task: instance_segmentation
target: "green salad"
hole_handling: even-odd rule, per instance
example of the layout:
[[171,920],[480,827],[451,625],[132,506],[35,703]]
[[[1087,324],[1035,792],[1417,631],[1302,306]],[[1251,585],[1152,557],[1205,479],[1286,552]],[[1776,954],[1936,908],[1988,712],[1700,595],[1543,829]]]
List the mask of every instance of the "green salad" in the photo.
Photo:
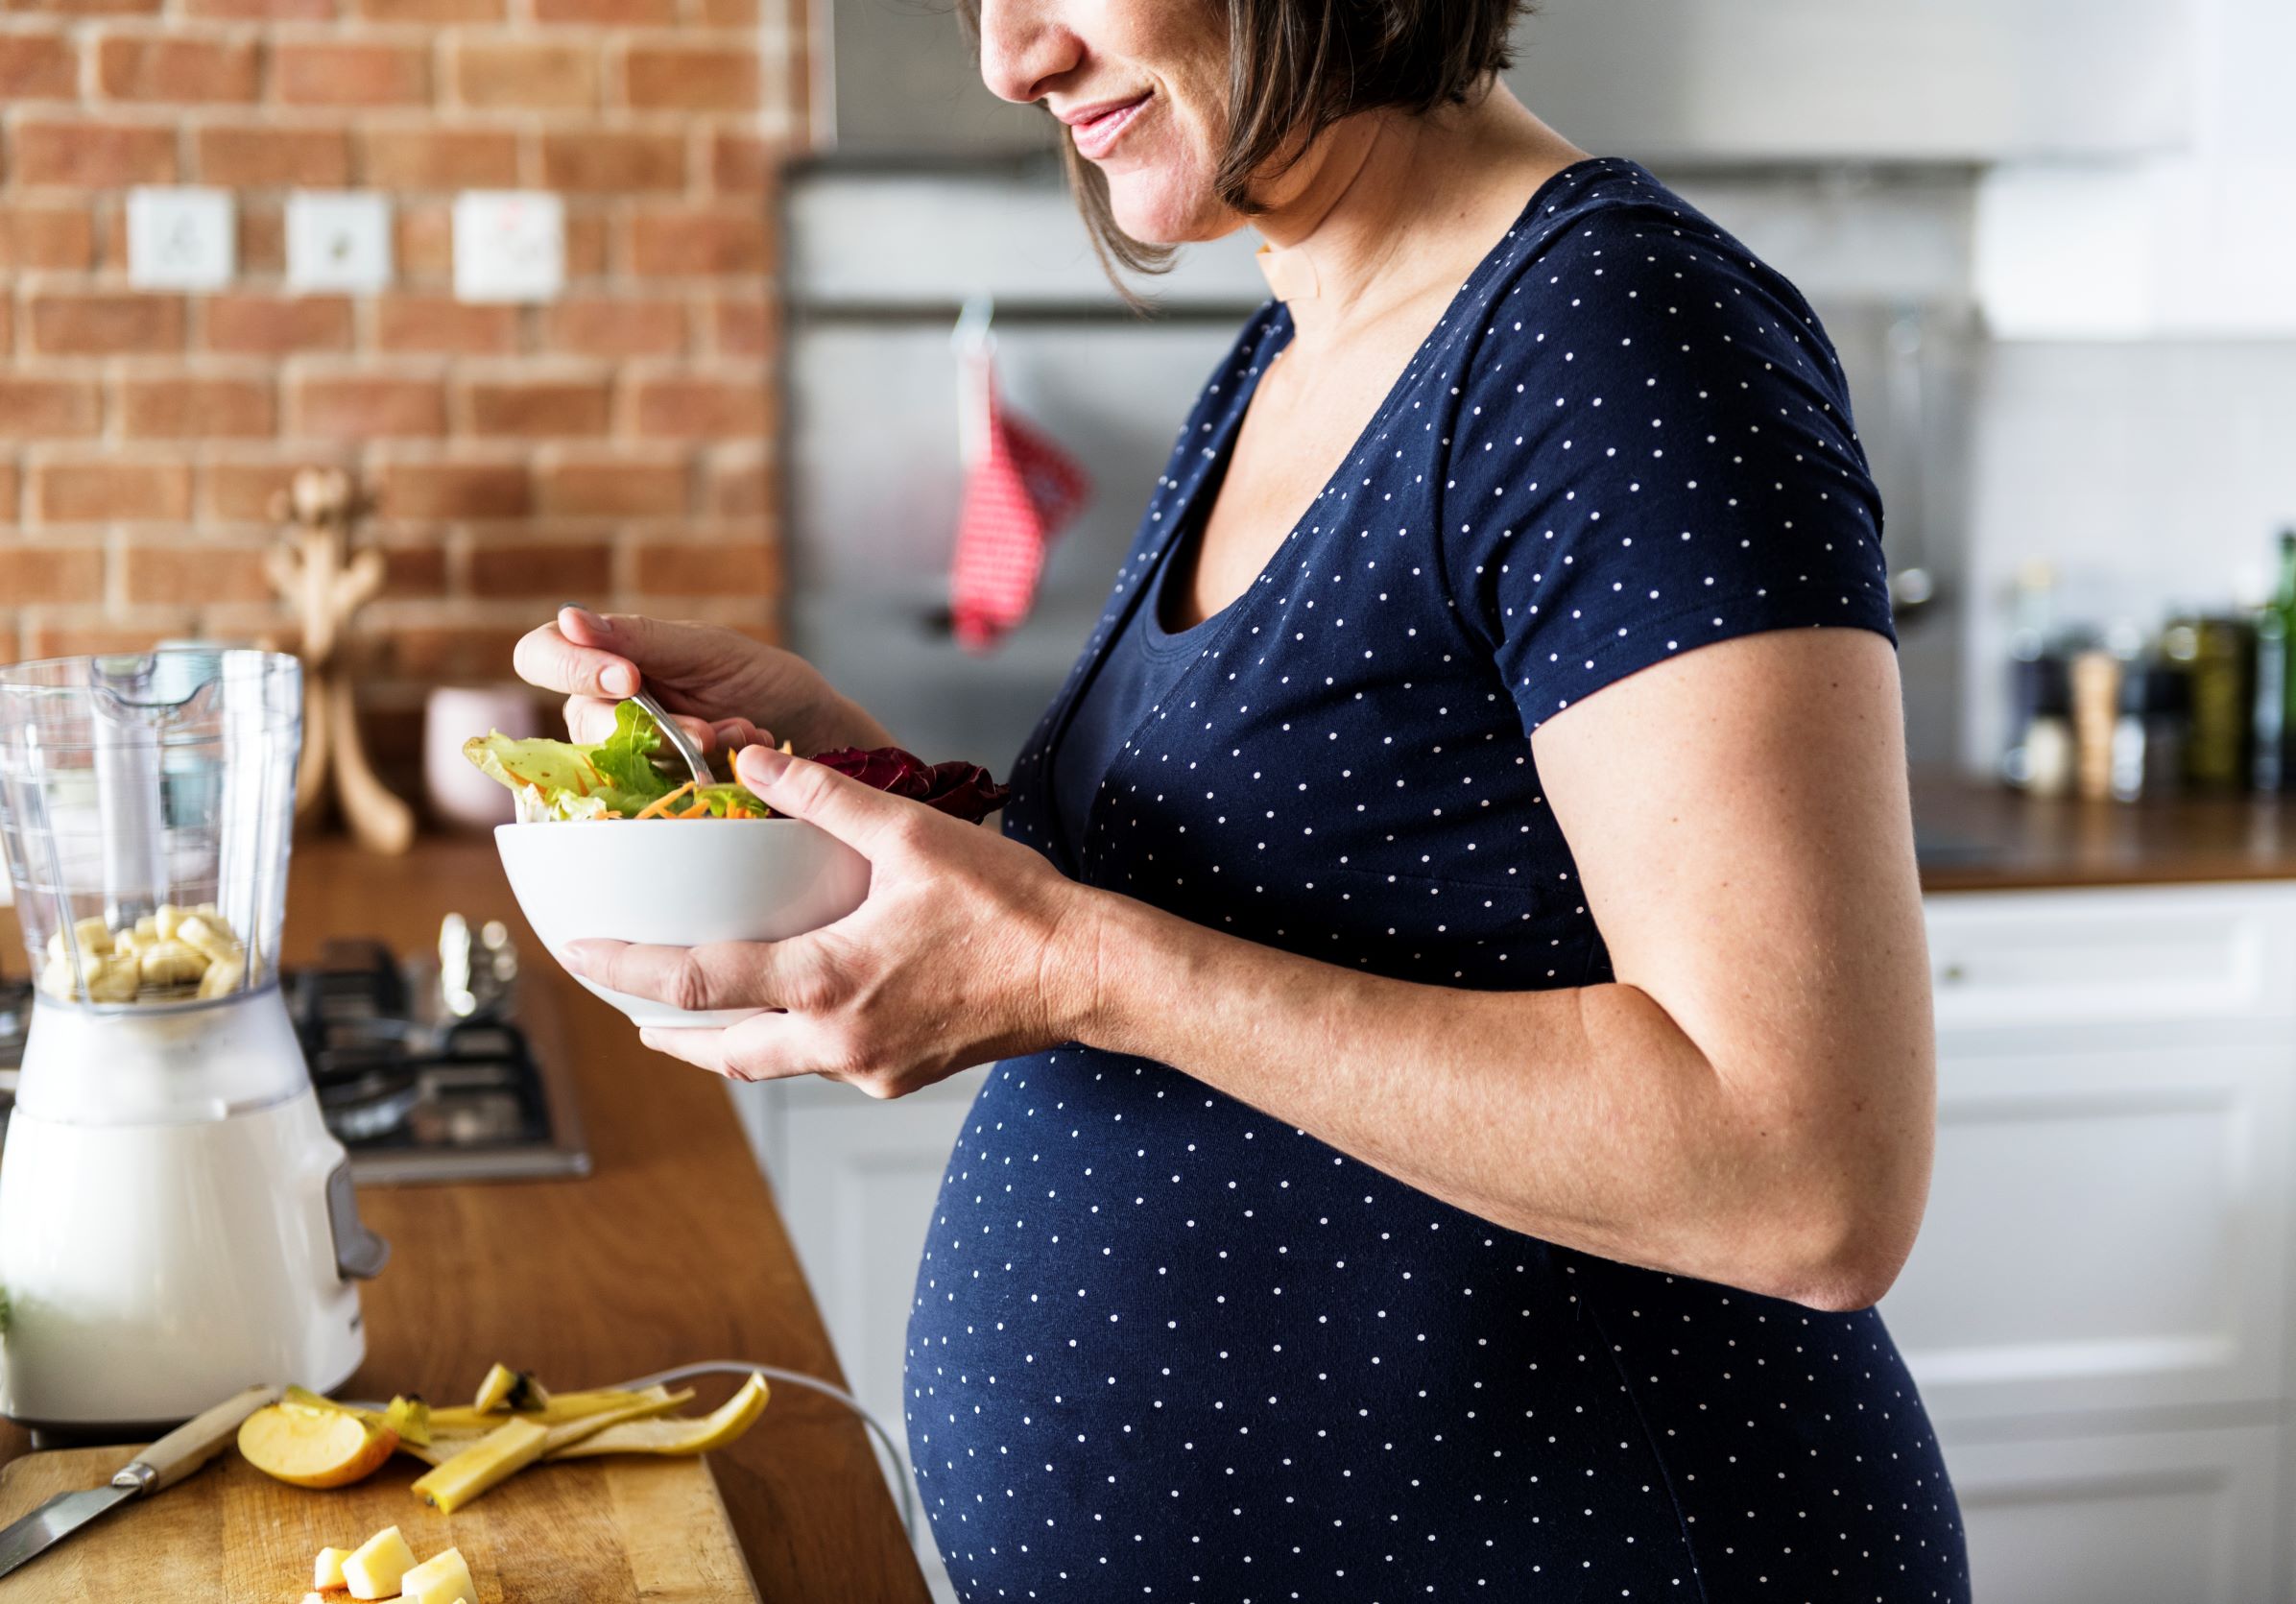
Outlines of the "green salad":
[[654,718],[634,702],[624,702],[617,706],[614,731],[601,744],[585,745],[543,738],[514,740],[496,732],[466,741],[464,754],[477,767],[514,791],[520,823],[651,818],[694,819],[768,819],[772,811],[747,788],[729,779],[705,786],[675,778],[657,765],[667,745]]

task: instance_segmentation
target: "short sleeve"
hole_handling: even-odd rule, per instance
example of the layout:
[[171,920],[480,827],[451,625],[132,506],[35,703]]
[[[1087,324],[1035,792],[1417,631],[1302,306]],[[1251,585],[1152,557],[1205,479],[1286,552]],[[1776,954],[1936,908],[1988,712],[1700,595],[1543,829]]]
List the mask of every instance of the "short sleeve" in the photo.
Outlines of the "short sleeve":
[[1460,379],[1446,465],[1442,553],[1466,623],[1489,642],[1528,730],[1607,685],[1673,656],[1735,636],[1793,627],[1856,627],[1893,637],[1880,539],[1881,509],[1856,437],[1842,370],[1814,315],[1792,287],[1728,239],[1667,215],[1611,212],[1576,224],[1494,292],[1481,335]]

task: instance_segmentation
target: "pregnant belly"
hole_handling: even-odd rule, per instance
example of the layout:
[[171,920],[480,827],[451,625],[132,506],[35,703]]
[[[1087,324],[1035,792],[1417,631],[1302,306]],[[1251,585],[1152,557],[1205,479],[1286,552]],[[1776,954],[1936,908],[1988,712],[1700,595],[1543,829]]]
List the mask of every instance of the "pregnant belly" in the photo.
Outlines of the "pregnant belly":
[[[1893,1572],[1861,1596],[1955,1598],[1959,1521],[1918,1400],[1876,1317],[1823,1315],[1694,1281],[1607,1264],[1475,1220],[1161,1066],[1072,1047],[1000,1065],[986,1084],[945,1174],[912,1305],[906,1387],[912,1459],[938,1541],[963,1596],[1403,1597],[1474,1590],[1485,1596],[1688,1598],[1743,1569],[1747,1587],[1813,1570],[1833,1587],[1886,1553]],[[1806,1521],[1820,1508],[1831,1520],[1821,1545]]]

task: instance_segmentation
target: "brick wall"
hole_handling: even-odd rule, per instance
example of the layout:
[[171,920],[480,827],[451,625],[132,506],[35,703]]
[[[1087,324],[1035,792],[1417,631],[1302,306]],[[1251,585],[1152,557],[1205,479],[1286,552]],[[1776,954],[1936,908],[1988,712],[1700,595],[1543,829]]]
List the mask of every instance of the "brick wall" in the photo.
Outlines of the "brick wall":
[[[777,325],[770,193],[776,157],[801,126],[801,0],[5,0],[0,17],[0,660],[144,642],[160,635],[276,634],[281,619],[259,569],[272,492],[304,462],[355,464],[381,503],[370,530],[391,558],[390,591],[365,617],[359,654],[371,733],[386,757],[410,753],[423,686],[505,677],[510,642],[561,597],[724,620],[770,634],[777,581],[772,448]],[[567,202],[567,292],[539,306],[463,305],[451,299],[449,206],[467,187],[555,188]],[[137,293],[126,283],[125,194],[132,184],[225,185],[238,196],[240,274],[227,291],[194,295]],[[296,186],[385,190],[395,203],[395,283],[379,297],[289,296],[283,288],[282,203]]]

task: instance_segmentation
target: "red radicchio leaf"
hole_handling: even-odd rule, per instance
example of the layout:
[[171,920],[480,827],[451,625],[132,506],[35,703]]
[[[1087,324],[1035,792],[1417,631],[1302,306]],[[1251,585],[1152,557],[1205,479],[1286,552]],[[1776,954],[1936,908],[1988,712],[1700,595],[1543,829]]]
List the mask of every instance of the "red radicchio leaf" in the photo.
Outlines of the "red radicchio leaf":
[[871,787],[921,802],[940,811],[975,824],[1005,804],[1010,789],[996,782],[987,770],[969,763],[951,761],[928,766],[914,755],[895,746],[866,751],[849,747],[819,754],[813,760]]

